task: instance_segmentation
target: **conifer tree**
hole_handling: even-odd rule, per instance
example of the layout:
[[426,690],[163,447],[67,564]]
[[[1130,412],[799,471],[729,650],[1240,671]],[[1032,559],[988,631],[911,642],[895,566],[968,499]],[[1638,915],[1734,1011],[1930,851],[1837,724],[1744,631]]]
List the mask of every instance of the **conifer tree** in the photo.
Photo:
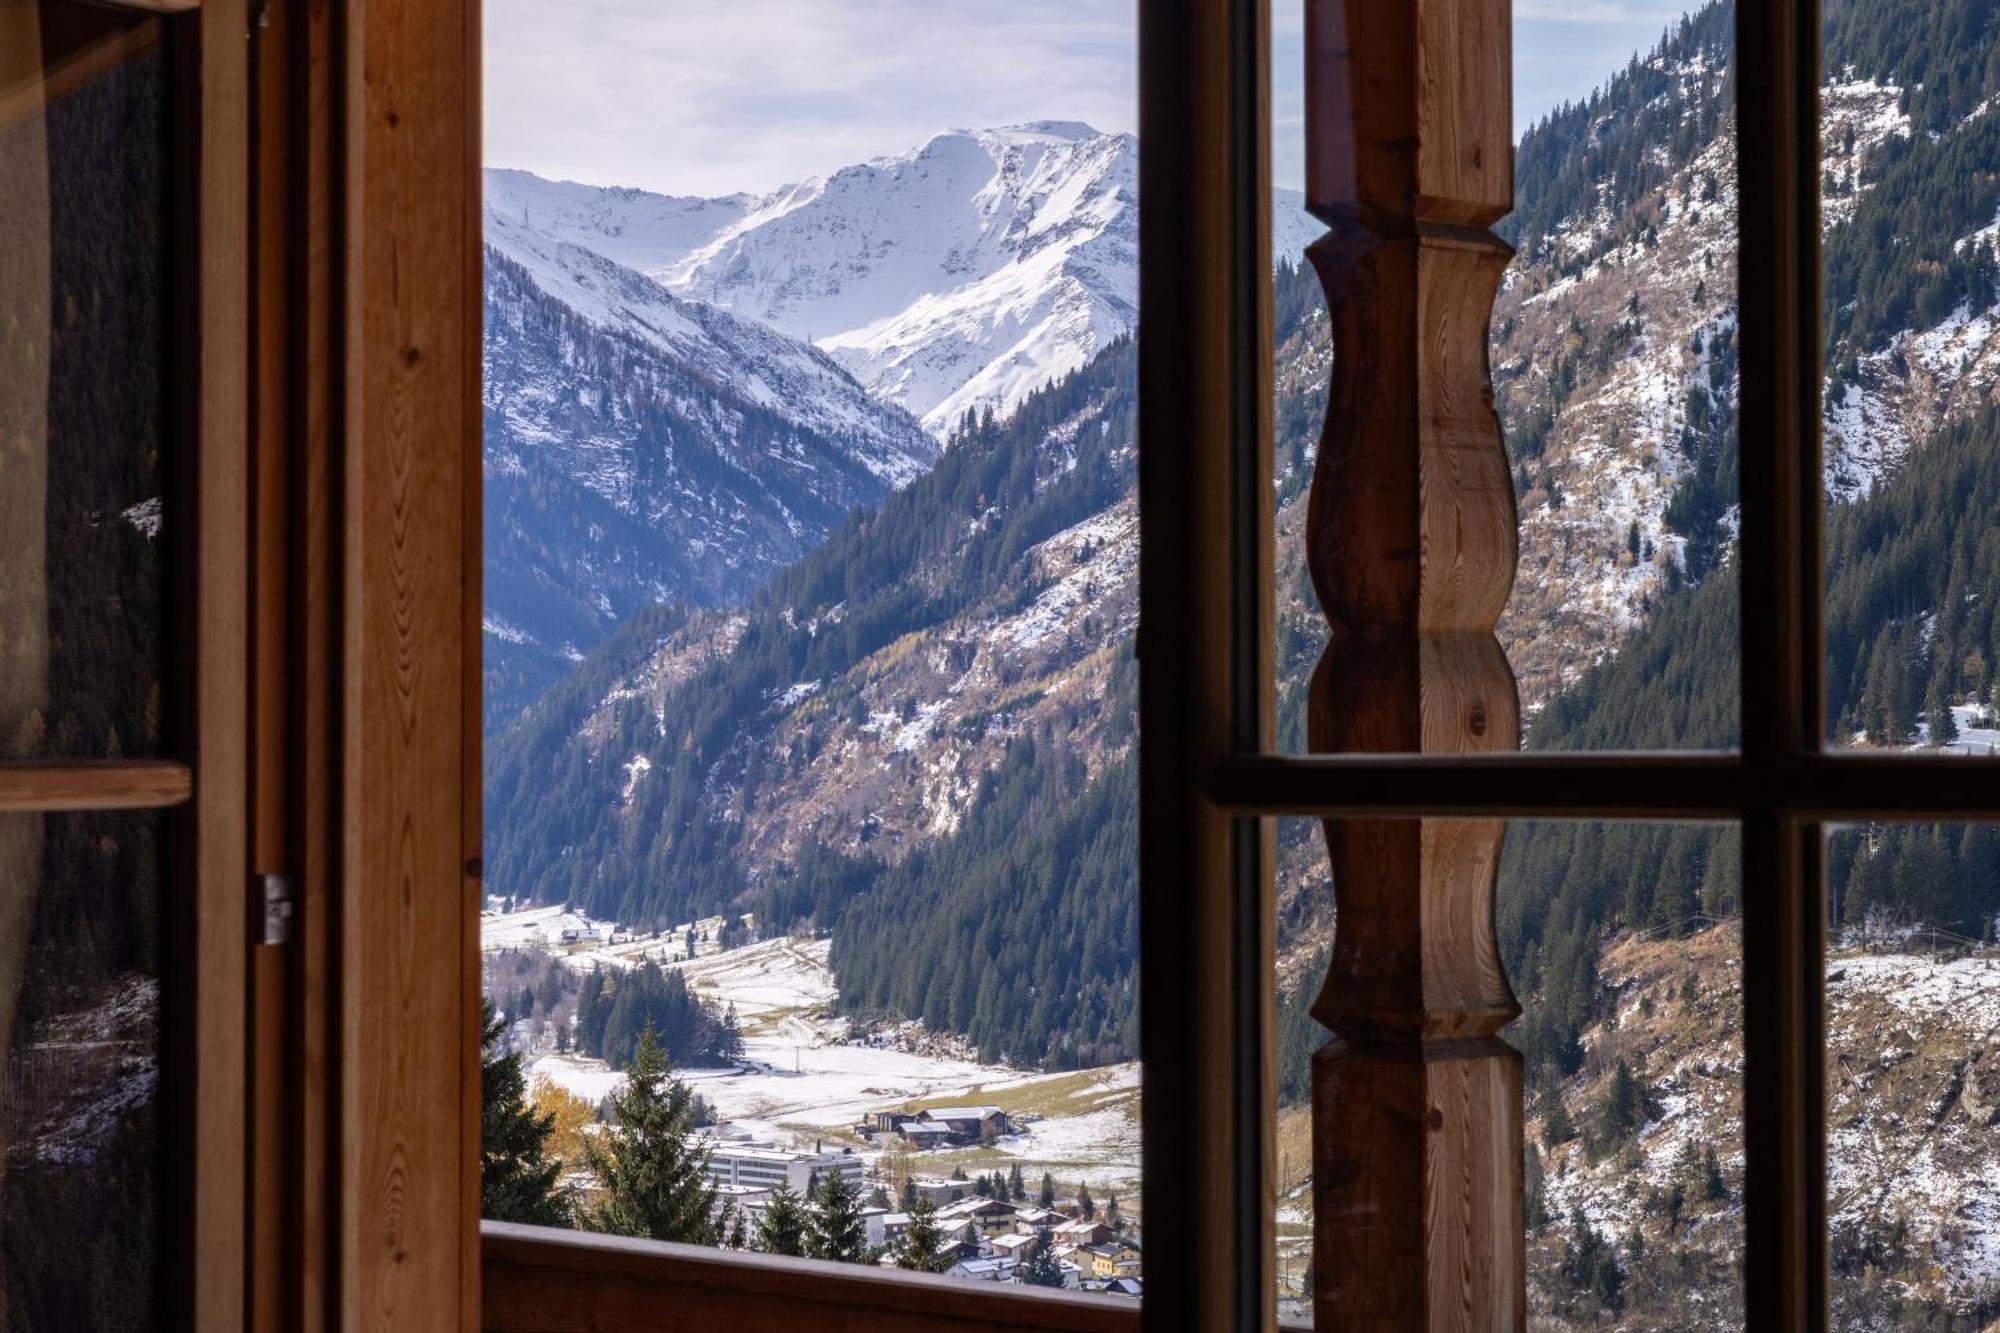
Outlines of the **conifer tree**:
[[1076,1198],[1083,1219],[1090,1220],[1095,1218],[1096,1210],[1095,1203],[1088,1188],[1087,1182],[1079,1183]]
[[1953,744],[1959,740],[1960,735],[1947,693],[1941,683],[1934,681],[1927,708],[1927,717],[1929,741],[1934,748]]
[[1616,1065],[1599,1110],[1599,1133],[1606,1140],[1615,1142],[1624,1140],[1642,1123],[1645,1115],[1645,1098],[1627,1062],[1621,1057]]
[[1109,1195],[1105,1211],[1105,1221],[1114,1234],[1120,1233],[1123,1221],[1117,1194],[1114,1191]]
[[1045,1171],[1041,1184],[1038,1196],[1039,1205],[1046,1209],[1053,1209],[1055,1201],[1055,1184],[1051,1173]]
[[1706,1145],[1704,1151],[1702,1166],[1702,1185],[1704,1198],[1712,1202],[1719,1202],[1726,1198],[1727,1189],[1713,1145]]
[[913,1213],[919,1202],[919,1198],[914,1175],[910,1174],[904,1176],[900,1197],[901,1210],[907,1213]]
[[1053,1241],[1045,1231],[1025,1248],[1019,1271],[1019,1278],[1026,1285],[1046,1287],[1060,1287],[1065,1284],[1060,1262],[1053,1253]]
[[1028,1197],[1020,1164],[1018,1160],[1013,1163],[1009,1174],[1008,1183],[1009,1187],[1008,1196],[1015,1201],[1023,1201]]
[[482,1119],[481,1158],[481,1216],[495,1220],[550,1226],[570,1226],[573,1212],[568,1194],[558,1182],[564,1164],[548,1150],[555,1117],[551,1114],[538,1115],[527,1101],[520,1053],[499,1053],[498,1044],[505,1027],[489,1002],[485,1007],[481,1075]]
[[894,1251],[894,1261],[897,1267],[911,1271],[937,1273],[945,1271],[951,1265],[942,1228],[936,1222],[934,1205],[928,1200],[922,1200],[911,1210],[909,1222]]
[[805,1248],[809,1257],[852,1263],[864,1261],[867,1251],[866,1227],[862,1218],[858,1187],[851,1183],[842,1171],[834,1170],[825,1173],[814,1196],[807,1221]]
[[744,1214],[732,1205],[727,1210],[727,1215],[730,1221],[727,1244],[730,1248],[740,1250],[747,1248],[747,1238]]
[[618,1090],[609,1097],[612,1124],[585,1144],[586,1158],[604,1193],[590,1220],[593,1229],[650,1239],[714,1245],[722,1239],[715,1213],[716,1189],[707,1176],[708,1152],[695,1141],[695,1101],[687,1085],[672,1076],[649,1023],[641,1029],[633,1059]]
[[1545,1115],[1542,1138],[1545,1148],[1551,1150],[1574,1139],[1577,1134],[1576,1126],[1559,1094],[1552,1089],[1549,1096],[1550,1108]]
[[887,1191],[883,1186],[878,1185],[869,1193],[869,1207],[880,1209],[886,1212],[891,1209],[891,1201]]
[[806,1252],[807,1217],[799,1198],[787,1182],[779,1185],[761,1211],[758,1219],[755,1240],[756,1248],[765,1253],[793,1257],[803,1257]]

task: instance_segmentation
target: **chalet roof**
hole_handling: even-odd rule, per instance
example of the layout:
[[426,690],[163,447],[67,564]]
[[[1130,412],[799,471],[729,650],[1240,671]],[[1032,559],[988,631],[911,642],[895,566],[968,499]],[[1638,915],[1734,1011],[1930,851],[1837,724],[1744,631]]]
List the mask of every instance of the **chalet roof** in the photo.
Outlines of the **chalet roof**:
[[959,1106],[934,1108],[923,1111],[920,1115],[933,1121],[944,1120],[980,1120],[1003,1115],[1002,1109],[996,1106]]

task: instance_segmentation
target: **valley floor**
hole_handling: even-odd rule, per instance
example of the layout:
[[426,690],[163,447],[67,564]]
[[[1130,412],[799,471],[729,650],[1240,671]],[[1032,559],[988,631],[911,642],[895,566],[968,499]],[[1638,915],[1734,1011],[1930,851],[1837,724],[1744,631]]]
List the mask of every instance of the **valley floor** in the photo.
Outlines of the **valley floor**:
[[[692,991],[719,1006],[733,1007],[743,1034],[744,1056],[732,1067],[676,1070],[714,1109],[716,1117],[763,1139],[867,1148],[852,1128],[871,1111],[971,1103],[999,1104],[1023,1127],[989,1147],[918,1155],[916,1166],[942,1175],[961,1165],[970,1175],[1019,1162],[1029,1178],[1051,1171],[1064,1185],[1087,1181],[1096,1192],[1116,1191],[1127,1210],[1136,1212],[1140,1164],[1138,1063],[1050,1074],[979,1063],[955,1042],[923,1032],[919,1024],[897,1024],[863,1038],[850,1035],[848,1019],[834,1014],[835,980],[827,964],[829,941],[780,938],[688,958],[677,931],[659,936],[578,949],[564,957],[574,969],[632,966],[648,956],[681,973]],[[528,1054],[528,1077],[543,1075],[595,1104],[623,1077],[600,1060],[546,1046]],[[559,939],[565,915],[555,908],[486,915],[482,933],[486,948],[539,946]],[[616,941],[607,923],[593,923]]]

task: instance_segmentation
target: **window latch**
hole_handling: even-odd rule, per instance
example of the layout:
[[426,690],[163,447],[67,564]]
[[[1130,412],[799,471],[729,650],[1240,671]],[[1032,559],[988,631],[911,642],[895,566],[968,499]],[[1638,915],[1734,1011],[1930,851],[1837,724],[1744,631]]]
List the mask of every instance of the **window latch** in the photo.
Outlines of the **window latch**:
[[289,876],[278,874],[265,874],[260,877],[262,900],[262,926],[260,943],[264,945],[284,945],[291,941],[295,907],[292,881]]

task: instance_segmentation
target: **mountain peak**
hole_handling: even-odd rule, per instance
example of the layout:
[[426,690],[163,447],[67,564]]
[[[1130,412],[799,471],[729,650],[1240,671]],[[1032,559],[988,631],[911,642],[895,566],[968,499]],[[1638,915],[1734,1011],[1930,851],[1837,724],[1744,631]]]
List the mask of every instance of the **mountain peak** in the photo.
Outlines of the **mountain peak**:
[[1085,122],[1064,120],[1039,120],[994,128],[985,132],[993,137],[1008,141],[1043,140],[1078,141],[1106,137],[1100,132]]

